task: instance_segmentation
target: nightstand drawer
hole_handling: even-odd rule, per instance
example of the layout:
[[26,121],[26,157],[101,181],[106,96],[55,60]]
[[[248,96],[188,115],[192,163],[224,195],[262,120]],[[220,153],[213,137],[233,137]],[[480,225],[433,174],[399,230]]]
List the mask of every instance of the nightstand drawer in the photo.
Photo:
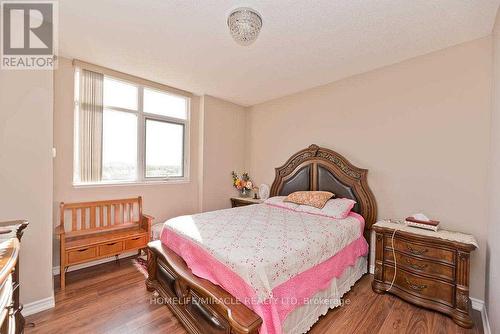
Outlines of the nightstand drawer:
[[[395,254],[396,254],[397,266],[404,268],[417,273],[423,273],[427,274],[443,279],[448,280],[453,282],[455,277],[455,268],[452,266],[439,263],[432,261],[421,259],[403,254],[396,251]],[[385,249],[384,258],[392,263],[394,262],[392,249]]]
[[[454,286],[450,284],[432,279],[428,279],[398,268],[396,277],[394,287],[404,290],[411,294],[448,305],[448,306],[453,307],[454,293]],[[394,267],[386,264],[384,270],[384,281],[390,284],[392,281],[394,273]]]
[[[394,249],[400,251],[412,256],[421,257],[433,260],[454,264],[455,261],[454,252],[450,250],[437,248],[426,244],[414,243],[398,237],[396,236],[394,239]],[[386,235],[385,245],[388,247],[392,247],[391,235]]]
[[263,201],[259,199],[247,198],[242,198],[232,197],[234,198],[230,198],[232,208],[250,205],[263,203]]
[[240,201],[232,201],[232,204],[231,202],[233,209],[234,207],[238,207],[250,205],[253,203],[249,203]]

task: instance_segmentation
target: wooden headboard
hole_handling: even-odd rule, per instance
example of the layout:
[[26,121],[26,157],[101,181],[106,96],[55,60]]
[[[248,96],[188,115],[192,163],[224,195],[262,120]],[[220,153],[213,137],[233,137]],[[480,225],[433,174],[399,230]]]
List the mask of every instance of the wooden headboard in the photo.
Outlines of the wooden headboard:
[[367,180],[367,174],[368,170],[359,168],[353,165],[345,158],[341,155],[333,151],[313,144],[307,148],[300,151],[291,156],[285,164],[275,169],[275,178],[270,190],[271,196],[287,195],[296,191],[312,191],[316,190],[323,191],[329,191],[335,194],[335,197],[349,198],[358,202],[352,210],[363,216],[365,220],[365,231],[364,235],[368,242],[370,242],[370,232],[371,226],[375,223],[377,216],[377,208],[375,198],[368,185]]

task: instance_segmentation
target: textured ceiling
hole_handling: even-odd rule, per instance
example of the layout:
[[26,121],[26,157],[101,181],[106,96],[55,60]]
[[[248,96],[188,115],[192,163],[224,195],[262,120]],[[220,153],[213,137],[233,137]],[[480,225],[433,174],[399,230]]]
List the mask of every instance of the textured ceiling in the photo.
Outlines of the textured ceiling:
[[[276,0],[258,1],[250,0],[240,1],[204,0],[191,1],[141,0],[59,0],[60,24],[59,52],[62,56],[84,60],[200,94],[207,94],[245,105],[251,105],[340,79],[490,34],[500,0],[334,0],[292,1]],[[249,47],[241,47],[232,40],[226,25],[226,17],[233,8],[249,5],[263,16],[263,28],[257,41]]]

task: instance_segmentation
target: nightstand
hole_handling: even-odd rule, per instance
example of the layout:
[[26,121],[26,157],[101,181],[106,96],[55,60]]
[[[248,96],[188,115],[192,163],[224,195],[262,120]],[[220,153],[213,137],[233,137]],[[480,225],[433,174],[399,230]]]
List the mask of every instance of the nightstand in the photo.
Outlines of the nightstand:
[[255,199],[248,197],[249,198],[243,197],[232,197],[231,199],[230,197],[232,208],[237,207],[255,204],[258,204],[263,203],[263,200],[259,199]]
[[[473,327],[473,321],[471,317],[471,303],[469,297],[470,254],[477,246],[477,242],[473,236],[461,233],[442,230],[435,232],[386,221],[376,223],[372,227],[376,234],[375,272],[372,287],[375,292],[380,293],[390,292],[411,303],[447,314],[460,326],[468,328]],[[395,268],[397,268],[394,283],[391,289]]]

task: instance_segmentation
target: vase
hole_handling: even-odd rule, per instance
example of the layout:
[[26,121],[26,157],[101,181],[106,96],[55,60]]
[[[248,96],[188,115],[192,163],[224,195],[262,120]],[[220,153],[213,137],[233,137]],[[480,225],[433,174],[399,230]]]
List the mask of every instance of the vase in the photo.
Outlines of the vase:
[[244,188],[240,190],[239,189],[240,197],[248,197],[250,194],[250,190],[249,190],[245,188]]

